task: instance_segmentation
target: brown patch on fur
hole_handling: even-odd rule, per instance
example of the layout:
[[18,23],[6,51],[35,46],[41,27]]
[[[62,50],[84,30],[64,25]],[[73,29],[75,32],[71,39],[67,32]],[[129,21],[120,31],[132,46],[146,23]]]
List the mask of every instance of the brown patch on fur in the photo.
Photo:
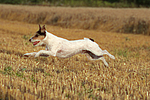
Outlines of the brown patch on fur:
[[31,38],[34,40],[42,40],[46,37],[45,36],[41,36],[35,37],[35,36]]

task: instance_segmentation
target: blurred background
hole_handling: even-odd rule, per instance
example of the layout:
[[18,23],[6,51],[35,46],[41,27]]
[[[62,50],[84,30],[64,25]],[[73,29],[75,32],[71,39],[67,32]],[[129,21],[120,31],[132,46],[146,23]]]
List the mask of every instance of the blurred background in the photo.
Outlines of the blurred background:
[[0,0],[0,3],[7,4],[16,4],[31,5],[41,5],[56,6],[64,6],[79,7],[150,7],[150,0]]

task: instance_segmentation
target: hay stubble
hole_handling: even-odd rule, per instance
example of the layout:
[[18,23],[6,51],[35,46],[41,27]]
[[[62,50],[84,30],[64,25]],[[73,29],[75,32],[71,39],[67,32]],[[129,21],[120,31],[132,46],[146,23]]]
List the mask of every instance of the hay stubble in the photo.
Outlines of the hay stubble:
[[28,52],[38,51],[45,48],[41,47],[33,47],[31,43],[28,42],[28,38],[34,34],[38,29],[38,25],[25,23],[23,22],[11,21],[0,19],[1,24],[0,25],[0,83],[0,99],[15,99],[20,100],[27,99],[48,99],[46,100],[55,99],[90,99],[88,98],[95,99],[150,99],[150,62],[150,42],[149,44],[150,37],[148,36],[128,34],[122,34],[107,32],[107,33],[99,31],[90,30],[74,29],[68,29],[60,27],[46,25],[47,30],[53,33],[58,36],[71,40],[76,39],[80,39],[85,37],[89,37],[94,39],[98,43],[102,49],[107,49],[111,54],[115,55],[116,59],[114,60],[110,59],[105,55],[107,62],[109,62],[110,67],[106,68],[101,61],[90,61],[83,55],[76,55],[70,58],[64,59],[53,57],[43,58],[45,57],[33,58],[34,57],[27,58],[22,55]]

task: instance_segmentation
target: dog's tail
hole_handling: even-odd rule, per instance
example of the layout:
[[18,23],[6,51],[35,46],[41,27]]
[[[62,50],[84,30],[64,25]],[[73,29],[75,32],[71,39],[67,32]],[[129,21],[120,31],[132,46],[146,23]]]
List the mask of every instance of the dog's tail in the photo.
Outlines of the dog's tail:
[[94,39],[90,38],[89,39],[94,42]]
[[90,38],[83,38],[86,40],[90,40],[94,42],[94,39]]

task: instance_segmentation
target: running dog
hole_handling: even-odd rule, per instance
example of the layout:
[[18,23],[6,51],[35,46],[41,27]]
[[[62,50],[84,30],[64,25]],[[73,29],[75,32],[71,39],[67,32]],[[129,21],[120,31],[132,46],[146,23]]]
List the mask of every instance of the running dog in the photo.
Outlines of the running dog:
[[102,60],[107,67],[108,65],[108,64],[105,60],[103,56],[105,54],[109,56],[110,58],[115,59],[115,57],[108,52],[106,51],[108,50],[102,50],[96,42],[95,43],[93,39],[86,38],[79,40],[69,41],[69,40],[58,37],[46,31],[45,25],[41,28],[40,24],[39,26],[39,30],[35,33],[35,35],[28,40],[33,43],[34,46],[39,46],[46,45],[46,49],[44,50],[40,50],[39,52],[35,52],[23,54],[27,57],[32,56],[37,57],[42,56],[46,56],[44,57],[51,56],[56,56],[62,58],[67,58],[73,56],[73,55],[81,53],[86,54],[87,57],[91,60]]

